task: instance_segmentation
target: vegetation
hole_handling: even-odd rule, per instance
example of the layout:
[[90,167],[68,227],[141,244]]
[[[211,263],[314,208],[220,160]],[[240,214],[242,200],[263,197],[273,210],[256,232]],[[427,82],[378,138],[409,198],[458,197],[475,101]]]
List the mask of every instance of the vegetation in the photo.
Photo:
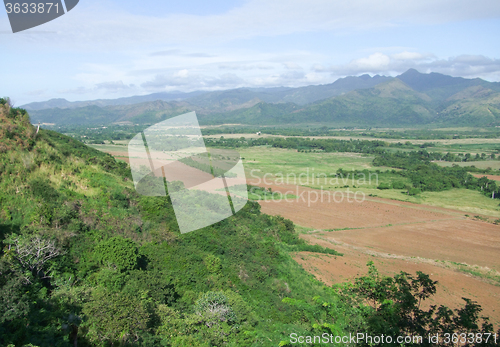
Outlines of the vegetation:
[[[318,331],[330,331],[336,335],[389,329],[404,332],[409,327],[399,322],[413,312],[415,291],[402,291],[405,282],[399,278],[396,285],[387,287],[388,295],[375,297],[384,309],[370,308],[358,283],[352,291],[326,287],[303,270],[290,256],[289,252],[304,251],[341,255],[330,249],[308,245],[298,237],[292,222],[280,217],[263,215],[258,204],[250,202],[234,216],[203,229],[186,234],[179,233],[170,197],[143,197],[135,192],[127,165],[66,136],[42,129],[37,133],[24,110],[9,107],[5,99],[0,99],[1,143],[4,149],[0,154],[0,346],[31,346],[260,346],[286,344],[292,332],[309,336]],[[469,301],[459,315],[440,309],[443,318],[431,327],[440,331],[493,331],[488,322],[477,315],[480,307]],[[373,281],[378,292],[388,280],[377,276]],[[413,278],[405,275],[414,289]],[[434,292],[424,289],[429,296]],[[432,331],[427,324],[423,328]]]
[[[197,111],[203,125],[218,124],[274,125],[283,124],[310,124],[349,127],[358,126],[383,127],[426,126],[438,127],[461,126],[475,126],[490,127],[500,125],[500,85],[479,79],[464,79],[438,74],[421,74],[414,70],[410,70],[394,78],[379,76],[371,77],[367,75],[340,79],[329,85],[294,88],[281,88],[257,90],[239,89],[206,93],[179,101],[163,101],[160,94],[156,101],[140,102],[145,99],[136,96],[137,104],[130,104],[127,100],[117,101],[112,105],[107,102],[84,102],[78,107],[39,109],[40,104],[32,105],[37,109],[32,111],[34,122],[55,123],[59,125],[109,125],[113,123],[144,124],[152,124],[172,116],[191,111]],[[45,106],[55,105],[70,106],[67,102],[47,102]]]
[[[382,141],[321,139],[291,138],[225,139],[221,138],[217,140],[208,140],[207,143],[213,146],[230,147],[238,148],[252,146],[270,146],[280,148],[296,149],[300,151],[343,152],[350,152],[375,155],[372,165],[404,169],[400,171],[393,171],[393,173],[410,180],[413,186],[412,195],[418,194],[416,189],[423,191],[440,191],[455,188],[463,188],[480,190],[483,194],[492,198],[500,198],[500,191],[496,182],[485,177],[477,179],[468,172],[487,173],[491,170],[483,170],[472,167],[461,167],[457,165],[450,167],[443,167],[439,166],[431,161],[465,162],[472,159],[471,153],[463,153],[459,155],[437,152],[429,152],[424,149],[416,151],[391,150],[413,145],[410,143],[406,145],[400,143],[388,144]],[[473,160],[494,160],[492,156],[481,155],[477,154]],[[392,188],[384,182],[378,189],[387,189]],[[341,172],[336,172],[339,177],[347,177]],[[356,176],[358,171],[353,171],[351,178]],[[394,188],[400,187],[402,183],[398,182]]]

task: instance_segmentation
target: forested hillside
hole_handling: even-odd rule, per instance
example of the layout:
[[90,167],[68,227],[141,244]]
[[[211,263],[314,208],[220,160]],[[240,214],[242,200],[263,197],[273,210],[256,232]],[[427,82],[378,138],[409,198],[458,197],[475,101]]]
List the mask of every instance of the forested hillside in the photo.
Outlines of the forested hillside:
[[[290,252],[305,251],[329,253],[333,259],[342,257],[331,250],[305,244],[299,237],[291,221],[262,214],[258,204],[250,202],[234,216],[208,227],[186,234],[180,235],[169,197],[142,197],[135,192],[127,165],[66,136],[33,127],[25,110],[11,107],[7,99],[0,99],[0,346],[208,346],[289,346],[292,333],[301,336],[313,335],[346,336],[360,332],[369,334],[492,333],[493,326],[480,318],[480,307],[469,299],[463,308],[453,311],[441,305],[423,309],[419,303],[436,293],[436,283],[427,274],[403,274],[385,278],[371,266],[368,276],[360,278],[354,283],[327,287],[305,272],[290,256]],[[475,341],[470,346],[495,345],[492,339]],[[361,342],[352,345],[368,345]]]
[[[175,101],[159,94],[158,98],[171,101],[149,100],[155,95],[134,97],[124,100],[79,102],[77,107],[63,100],[50,100],[45,103],[33,103],[26,106],[33,108],[32,114],[34,122],[51,123],[58,125],[108,125],[114,123],[152,124],[172,116],[196,110],[201,124],[245,124],[254,125],[311,124],[324,124],[332,126],[382,127],[423,126],[441,127],[460,126],[500,126],[500,83],[474,79],[457,78],[436,73],[424,74],[411,69],[397,77],[375,76],[347,76],[330,84],[295,88],[253,89],[247,88],[199,93],[191,97],[185,96],[182,101]],[[148,101],[133,104],[133,100]]]

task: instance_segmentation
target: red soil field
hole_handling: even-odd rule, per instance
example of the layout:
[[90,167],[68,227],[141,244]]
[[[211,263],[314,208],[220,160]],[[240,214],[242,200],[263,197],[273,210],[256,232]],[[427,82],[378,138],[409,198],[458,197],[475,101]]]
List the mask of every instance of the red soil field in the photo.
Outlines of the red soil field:
[[[305,252],[296,253],[294,259],[307,271],[313,274],[318,279],[328,285],[349,281],[353,281],[355,277],[367,275],[368,271],[367,262],[372,260],[381,274],[391,276],[402,271],[415,275],[418,270],[429,274],[432,280],[438,281],[436,294],[423,303],[423,308],[432,305],[443,305],[453,309],[461,307],[465,304],[461,297],[466,297],[479,303],[482,307],[481,315],[489,317],[491,322],[498,328],[500,324],[500,287],[482,282],[475,278],[459,272],[425,263],[420,263],[414,259],[398,259],[377,257],[345,247],[337,245],[333,247],[344,255],[336,256]],[[313,243],[318,243],[328,248],[328,243],[322,243],[314,239],[307,239]]]
[[480,178],[485,176],[489,179],[491,180],[500,181],[500,176],[496,175],[491,175],[477,174],[473,174],[471,175],[477,178]]
[[482,272],[500,275],[500,226],[485,222],[466,218],[464,212],[448,209],[372,197],[367,197],[364,202],[347,201],[347,195],[342,202],[329,202],[326,197],[315,202],[307,200],[308,196],[315,198],[314,189],[285,185],[270,185],[273,191],[298,195],[303,194],[303,198],[275,201],[260,201],[263,214],[280,215],[293,221],[300,226],[317,229],[316,232],[300,235],[311,244],[317,244],[337,250],[344,253],[344,257],[312,254],[306,252],[298,253],[295,257],[298,263],[326,284],[346,281],[367,273],[366,262],[374,261],[382,274],[392,275],[401,271],[412,273],[419,271],[430,274],[432,279],[439,281],[438,293],[429,304],[442,304],[451,308],[463,306],[462,296],[477,301],[483,308],[483,314],[490,317],[492,322],[500,327],[500,287],[493,284],[489,280],[477,277],[458,271],[454,263],[460,263],[480,267]]

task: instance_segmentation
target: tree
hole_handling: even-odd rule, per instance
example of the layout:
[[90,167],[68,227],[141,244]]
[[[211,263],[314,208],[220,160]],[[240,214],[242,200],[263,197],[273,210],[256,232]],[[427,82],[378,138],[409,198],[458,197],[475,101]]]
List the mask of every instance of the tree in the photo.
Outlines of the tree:
[[[372,308],[364,311],[365,318],[368,324],[367,334],[371,336],[389,335],[396,336],[428,336],[438,334],[443,337],[445,333],[454,334],[478,334],[493,333],[493,328],[487,318],[478,316],[482,308],[474,301],[464,298],[465,307],[453,311],[444,306],[431,305],[427,311],[421,308],[422,302],[435,294],[437,281],[432,281],[428,275],[418,271],[415,276],[405,272],[401,272],[393,277],[380,276],[372,262],[368,262],[369,272],[368,276],[357,278],[354,285],[345,289],[345,294],[354,294],[360,298],[359,306],[367,304]],[[451,340],[448,344],[445,340],[434,342],[424,338],[422,342],[406,344],[404,346],[450,346],[455,345]],[[492,340],[487,344],[473,342],[465,346],[494,346],[496,342]],[[385,344],[389,346],[399,346],[395,341],[394,344]],[[362,347],[370,345],[361,343]]]
[[[44,278],[48,277],[45,271],[45,266],[48,261],[64,253],[56,246],[55,241],[44,238],[39,235],[11,235],[11,237],[4,241],[9,245],[6,252],[6,256],[17,260],[23,269],[30,271],[33,276],[38,276]],[[30,284],[30,277],[25,276],[26,281]]]
[[207,327],[219,324],[221,322],[226,322],[230,323],[235,321],[236,317],[232,309],[228,303],[228,298],[222,291],[220,292],[208,291],[210,292],[203,293],[196,302],[195,309],[196,314],[201,317]]
[[98,244],[94,252],[95,259],[101,264],[115,269],[119,271],[129,271],[133,269],[137,266],[138,256],[138,250],[134,241],[117,236],[101,242]]
[[149,314],[137,295],[134,296],[120,292],[113,292],[100,287],[94,290],[90,301],[85,303],[82,311],[85,316],[83,326],[88,329],[88,336],[92,342],[107,342],[112,345],[136,342],[140,339],[140,333],[147,331],[149,319]]

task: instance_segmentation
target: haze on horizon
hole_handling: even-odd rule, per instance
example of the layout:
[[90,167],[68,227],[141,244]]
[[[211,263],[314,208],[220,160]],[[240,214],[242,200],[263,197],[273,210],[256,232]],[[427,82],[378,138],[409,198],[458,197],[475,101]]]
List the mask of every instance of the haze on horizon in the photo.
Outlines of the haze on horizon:
[[12,34],[6,13],[0,10],[0,61],[3,67],[0,94],[12,97],[17,105],[54,98],[65,98],[71,101],[104,98],[108,99],[166,91],[212,90],[251,87],[299,86],[330,83],[348,75],[375,74],[395,76],[413,67],[422,73],[437,72],[453,76],[470,78],[479,77],[489,81],[500,81],[500,49],[497,44],[500,27],[500,2],[496,0],[480,0],[474,3],[462,0],[378,1],[357,0],[346,2],[322,0],[284,0],[267,1],[259,0],[213,1],[209,3],[197,0],[173,4],[155,0],[146,1],[82,0],[75,9],[54,21],[20,33]]

